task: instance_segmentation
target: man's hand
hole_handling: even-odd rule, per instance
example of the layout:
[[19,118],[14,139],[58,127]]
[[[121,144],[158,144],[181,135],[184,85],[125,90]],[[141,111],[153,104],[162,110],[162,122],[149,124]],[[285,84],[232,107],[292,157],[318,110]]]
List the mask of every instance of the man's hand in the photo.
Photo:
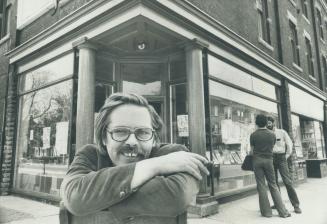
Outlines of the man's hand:
[[153,158],[154,165],[158,175],[167,175],[179,172],[184,172],[189,174],[196,178],[196,179],[201,180],[202,178],[202,173],[208,175],[209,175],[209,172],[205,165],[209,163],[207,159],[200,155],[195,153],[181,151],[179,152],[175,152],[164,156]]
[[188,152],[182,151],[178,151],[180,152],[175,152],[162,156],[143,160],[136,163],[134,174],[131,184],[131,188],[135,188],[141,185],[150,179],[156,176],[161,175],[167,175],[182,172],[188,173],[198,180],[202,179],[202,173],[209,175],[209,172],[205,165],[209,163],[207,159],[202,156],[195,153]]

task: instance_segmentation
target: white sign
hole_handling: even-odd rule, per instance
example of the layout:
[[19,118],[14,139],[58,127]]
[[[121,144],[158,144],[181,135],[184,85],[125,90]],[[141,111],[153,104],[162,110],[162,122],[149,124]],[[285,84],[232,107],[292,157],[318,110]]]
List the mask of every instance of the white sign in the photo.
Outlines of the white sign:
[[324,119],[324,102],[320,99],[311,95],[308,93],[292,85],[289,85],[291,111],[308,117],[318,119],[316,120],[323,121]]
[[179,137],[188,137],[189,135],[188,117],[188,115],[177,115],[177,123],[178,133]]
[[50,137],[51,127],[44,127],[43,130],[43,134],[42,138],[43,144],[43,149],[51,148],[50,147]]
[[58,156],[59,155],[67,154],[68,138],[68,123],[67,121],[65,122],[60,122],[56,123],[56,133],[55,148],[55,152]]
[[30,130],[30,136],[29,140],[33,140],[34,138],[34,131],[32,130]]

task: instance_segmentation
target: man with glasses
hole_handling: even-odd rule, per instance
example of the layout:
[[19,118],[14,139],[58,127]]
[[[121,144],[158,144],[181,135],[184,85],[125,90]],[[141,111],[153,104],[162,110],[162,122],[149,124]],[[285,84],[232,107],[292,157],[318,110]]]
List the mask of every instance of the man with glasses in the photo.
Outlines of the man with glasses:
[[175,144],[160,144],[159,135],[162,128],[162,121],[159,116],[143,97],[133,94],[115,93],[106,100],[97,117],[95,128],[95,136],[97,145],[86,145],[77,153],[68,171],[61,188],[61,193],[65,205],[71,213],[77,216],[82,216],[85,220],[88,216],[106,209],[112,223],[127,223],[133,219],[133,223],[175,223],[175,217],[184,212],[198,191],[198,181],[201,180],[203,174],[208,175],[209,173],[205,165],[208,163],[207,159],[197,154],[189,152],[184,146]]
[[[276,137],[276,143],[273,149],[273,163],[275,172],[276,180],[277,185],[280,191],[278,183],[278,170],[280,174],[283,182],[285,186],[290,200],[294,208],[294,212],[299,214],[303,212],[302,211],[299,206],[300,203],[296,192],[293,185],[290,173],[288,167],[288,163],[287,161],[290,157],[292,152],[293,144],[291,139],[285,130],[281,129],[275,127],[275,119],[271,116],[267,116],[267,128],[275,133]],[[274,204],[271,208],[275,208]]]

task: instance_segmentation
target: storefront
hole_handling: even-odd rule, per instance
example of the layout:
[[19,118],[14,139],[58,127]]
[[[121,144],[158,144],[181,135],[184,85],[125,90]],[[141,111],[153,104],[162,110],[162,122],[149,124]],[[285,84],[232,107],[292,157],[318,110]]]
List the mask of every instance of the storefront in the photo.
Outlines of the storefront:
[[[327,175],[326,156],[326,150],[324,136],[324,130],[323,126],[324,118],[324,102],[320,99],[311,95],[296,87],[290,84],[290,101],[292,116],[291,114],[294,144],[296,155],[299,161],[306,161],[307,165],[307,169],[308,177],[312,176],[312,169],[310,164],[317,163],[321,164],[322,176]],[[302,102],[306,102],[305,107]]]
[[[255,118],[257,114],[268,114],[275,117],[277,126],[281,127],[281,77],[288,75],[275,64],[261,58],[239,43],[218,29],[210,22],[204,21],[191,14],[177,3],[168,1],[170,9],[163,7],[159,1],[93,1],[67,18],[57,23],[46,32],[40,34],[9,54],[11,68],[18,78],[17,131],[13,137],[16,147],[13,191],[42,198],[60,199],[59,190],[64,175],[76,152],[85,144],[94,143],[94,120],[106,97],[115,92],[130,92],[144,95],[163,119],[165,127],[161,134],[161,141],[184,144],[193,152],[206,156],[216,164],[220,169],[214,170],[211,177],[201,182],[199,195],[208,203],[217,207],[217,196],[230,195],[236,192],[255,188],[255,180],[253,172],[241,171],[241,163],[250,149],[249,136],[255,129]],[[321,128],[323,117],[297,109],[299,106],[292,106],[292,119],[297,116],[300,130],[306,130],[309,125],[305,119],[311,118],[315,134],[316,154],[310,152],[310,156],[325,157],[323,137]],[[297,150],[305,155],[304,147],[301,131]],[[196,22],[185,26],[185,17]],[[247,55],[251,55],[256,61],[247,61]],[[213,33],[217,36],[216,40],[211,39]],[[235,48],[241,49],[236,55]],[[223,40],[230,44],[222,45]],[[178,14],[182,12],[183,18]]]
[[241,165],[243,160],[250,150],[250,143],[249,139],[252,132],[256,129],[255,120],[256,115],[261,114],[270,115],[274,117],[277,122],[277,126],[279,126],[279,80],[270,77],[270,80],[266,80],[251,72],[222,58],[208,53],[209,97],[210,95],[210,128],[211,144],[208,148],[207,154],[209,155],[211,151],[214,163],[220,164],[220,178],[216,177],[214,180],[214,194],[223,195],[238,190],[255,185],[255,180],[253,172],[245,171],[241,170]]

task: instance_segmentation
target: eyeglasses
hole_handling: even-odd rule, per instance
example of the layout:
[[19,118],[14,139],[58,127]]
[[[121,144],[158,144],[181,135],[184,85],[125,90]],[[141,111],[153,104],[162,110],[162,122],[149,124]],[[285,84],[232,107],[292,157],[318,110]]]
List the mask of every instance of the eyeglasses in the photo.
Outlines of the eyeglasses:
[[125,127],[117,127],[119,128],[115,128],[108,130],[108,133],[110,133],[112,139],[118,142],[122,142],[127,140],[131,134],[134,134],[137,140],[142,141],[148,141],[152,139],[154,130],[150,128],[138,128],[132,129]]

